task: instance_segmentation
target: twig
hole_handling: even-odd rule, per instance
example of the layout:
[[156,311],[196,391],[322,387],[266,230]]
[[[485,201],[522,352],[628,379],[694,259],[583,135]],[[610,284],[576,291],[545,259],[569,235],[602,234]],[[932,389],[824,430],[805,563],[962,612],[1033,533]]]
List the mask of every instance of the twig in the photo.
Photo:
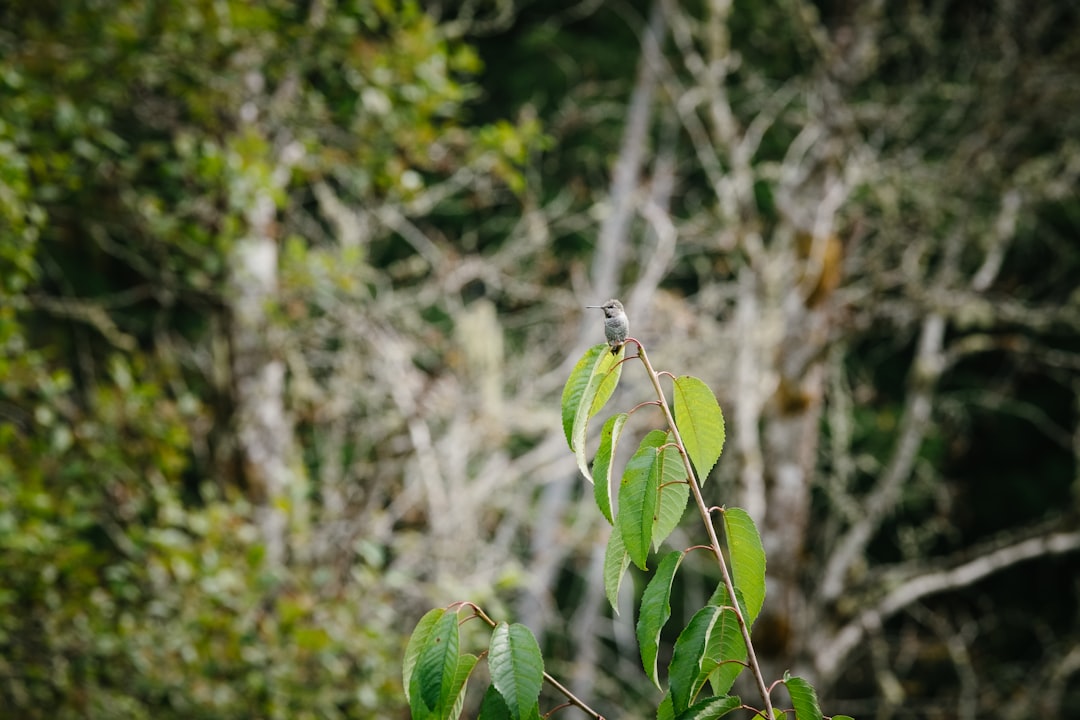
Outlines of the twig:
[[604,716],[591,708],[586,703],[575,696],[571,691],[556,680],[555,678],[545,671],[543,674],[545,680],[554,687],[567,698],[570,703],[580,709],[588,715],[596,720],[605,720]]

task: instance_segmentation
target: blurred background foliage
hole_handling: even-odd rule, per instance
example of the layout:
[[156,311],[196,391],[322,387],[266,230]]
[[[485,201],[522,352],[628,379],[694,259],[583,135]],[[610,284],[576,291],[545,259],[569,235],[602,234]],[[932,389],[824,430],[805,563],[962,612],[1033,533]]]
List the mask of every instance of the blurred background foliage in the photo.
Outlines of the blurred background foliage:
[[[501,619],[523,619],[544,639],[551,667],[619,716],[645,717],[651,697],[623,643],[627,620],[604,616],[597,561],[607,535],[586,502],[558,428],[558,394],[570,362],[601,328],[580,306],[629,295],[634,331],[666,367],[714,382],[732,426],[714,490],[718,503],[751,498],[746,467],[775,482],[788,458],[768,445],[803,448],[800,505],[765,523],[780,610],[762,621],[763,653],[779,667],[809,668],[831,711],[873,716],[970,717],[1078,707],[1080,565],[1069,550],[919,599],[866,631],[867,642],[822,659],[833,637],[805,628],[843,628],[897,585],[1028,538],[1076,531],[1080,496],[1080,203],[1079,199],[1080,18],[1073,4],[820,2],[328,2],[9,1],[0,10],[0,709],[14,718],[402,718],[402,641],[425,609],[468,597]],[[855,562],[825,567],[892,465],[904,469]],[[270,250],[270,281],[248,326],[245,243]],[[638,160],[628,192],[617,185],[636,102],[651,81]],[[921,397],[927,402],[909,463],[894,463]],[[264,481],[260,451],[282,461],[284,485]],[[941,352],[924,352],[929,317],[942,318]],[[663,41],[651,66],[643,48],[660,21]],[[793,371],[782,361],[802,346],[816,351]],[[761,428],[764,462],[744,439]],[[678,232],[667,248],[660,216]],[[685,600],[711,593],[708,576]]]

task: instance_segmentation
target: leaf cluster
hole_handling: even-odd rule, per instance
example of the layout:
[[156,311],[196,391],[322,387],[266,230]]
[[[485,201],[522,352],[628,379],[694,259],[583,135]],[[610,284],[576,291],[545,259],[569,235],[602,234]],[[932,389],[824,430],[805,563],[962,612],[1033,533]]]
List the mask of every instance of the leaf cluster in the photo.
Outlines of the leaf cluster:
[[[647,572],[651,555],[660,549],[680,521],[693,494],[710,538],[710,545],[668,552],[661,557],[641,597],[636,632],[644,673],[664,694],[656,715],[659,720],[710,720],[750,707],[730,692],[737,678],[748,669],[755,676],[765,706],[754,713],[779,717],[785,711],[773,708],[771,695],[776,683],[786,685],[796,720],[822,719],[814,689],[804,679],[789,675],[767,688],[752,649],[750,631],[765,601],[765,551],[753,519],[741,508],[707,508],[702,502],[701,485],[721,456],[725,437],[723,414],[711,389],[692,375],[673,378],[674,415],[640,343],[637,354],[650,376],[670,427],[647,432],[626,464],[614,490],[613,459],[633,411],[615,414],[604,423],[592,467],[588,467],[585,451],[589,423],[611,399],[626,361],[626,344],[613,354],[605,344],[590,347],[571,371],[562,395],[562,429],[584,477],[593,483],[596,506],[612,527],[602,573],[607,597],[616,614],[619,589],[631,562]],[[462,710],[466,681],[479,658],[459,650],[459,604],[426,613],[412,634],[404,663],[404,683],[414,718],[457,718]],[[491,622],[477,607],[468,605],[493,627],[487,658],[493,680],[483,700],[480,718],[533,718],[539,713],[538,699],[544,675],[538,645],[527,627]],[[659,672],[661,633],[671,617],[671,589],[686,553],[699,548],[712,552],[724,576],[706,605],[697,611],[677,636],[665,674]],[[723,544],[712,526],[713,510],[722,515]],[[601,717],[567,691],[570,703]]]

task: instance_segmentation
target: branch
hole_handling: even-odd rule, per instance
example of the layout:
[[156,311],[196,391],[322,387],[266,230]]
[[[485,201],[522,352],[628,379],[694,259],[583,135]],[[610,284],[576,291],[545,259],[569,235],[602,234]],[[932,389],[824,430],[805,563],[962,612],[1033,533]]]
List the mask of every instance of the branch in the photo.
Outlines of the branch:
[[985,292],[998,276],[1008,248],[1009,241],[1014,237],[1021,205],[1020,193],[1015,189],[1011,189],[1003,195],[999,214],[995,223],[994,232],[990,234],[985,257],[982,264],[971,280],[971,288],[977,292]]
[[573,694],[570,690],[560,683],[551,675],[546,670],[543,674],[544,679],[566,697],[570,704],[577,707],[595,720],[604,720],[604,716],[594,710]]
[[853,562],[864,554],[865,548],[894,504],[905,480],[909,477],[928,427],[932,406],[933,387],[943,368],[942,347],[946,324],[943,315],[934,313],[925,318],[912,373],[913,388],[907,398],[901,421],[899,436],[892,458],[873,490],[863,503],[863,514],[842,538],[827,562],[822,577],[820,595],[825,602],[835,601],[843,592],[847,573]]
[[910,605],[928,596],[947,591],[967,587],[987,577],[1024,561],[1043,556],[1063,554],[1080,550],[1080,531],[1052,533],[1019,541],[996,549],[969,561],[947,568],[905,579],[883,597],[875,606],[864,611],[842,628],[823,646],[817,657],[816,663],[818,674],[828,682],[834,677],[842,662],[862,641],[867,632],[880,626],[889,618]]
[[768,357],[760,327],[765,314],[760,305],[758,288],[759,276],[748,268],[741,268],[737,278],[738,299],[733,323],[735,334],[743,340],[737,344],[733,368],[734,424],[733,438],[739,457],[739,487],[740,503],[758,523],[766,517],[766,502],[765,461],[759,430],[766,400],[770,392],[769,383],[762,377],[769,371],[761,365],[761,357]]
[[43,295],[33,295],[28,298],[28,303],[19,299],[14,303],[17,310],[24,311],[30,306],[51,314],[90,325],[115,347],[128,352],[134,351],[137,346],[135,338],[121,330],[115,323],[103,306],[94,301],[75,298],[54,297]]
[[[675,254],[678,232],[670,216],[670,201],[675,185],[676,166],[675,147],[675,132],[668,132],[666,140],[660,148],[654,165],[652,181],[649,194],[640,213],[649,224],[655,239],[655,246],[649,258],[642,262],[642,273],[629,295],[627,305],[631,316],[639,315],[638,311],[645,308],[668,271]],[[666,130],[676,130],[673,115],[669,114]]]
[[592,281],[594,294],[605,297],[615,293],[623,252],[621,251],[634,211],[632,200],[645,154],[657,80],[657,71],[661,49],[661,38],[666,34],[666,20],[657,0],[653,5],[648,22],[641,39],[641,59],[629,107],[628,117],[614,169],[610,191],[610,212],[604,219],[598,234]]
[[432,268],[440,268],[443,263],[443,254],[435,244],[395,206],[385,205],[375,210],[375,215],[380,222],[398,234],[410,245],[429,263]]
[[1056,711],[1060,713],[1069,677],[1080,672],[1080,645],[1074,645],[1068,653],[1056,663],[1049,679],[1047,687],[1043,694],[1044,698],[1044,712],[1052,713]]
[[318,181],[313,187],[313,192],[318,203],[320,209],[335,229],[337,242],[344,248],[354,248],[362,246],[371,234],[365,216],[345,204],[335,193],[329,184],[323,181]]

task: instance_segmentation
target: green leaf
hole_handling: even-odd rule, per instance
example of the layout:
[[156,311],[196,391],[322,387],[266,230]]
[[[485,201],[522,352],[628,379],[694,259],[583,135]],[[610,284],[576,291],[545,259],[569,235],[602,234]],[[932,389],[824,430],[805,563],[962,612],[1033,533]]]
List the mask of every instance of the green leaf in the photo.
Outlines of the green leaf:
[[482,700],[478,716],[478,720],[511,720],[511,715],[505,701],[493,685],[489,685]]
[[671,695],[669,691],[668,693],[666,693],[657,710],[657,720],[674,720],[675,716],[674,710],[672,704]]
[[402,673],[403,686],[410,703],[414,716],[418,716],[421,705],[419,694],[413,692],[412,679],[417,660],[422,651],[427,645],[434,628],[446,611],[442,608],[437,608],[429,611],[419,620],[408,642],[403,660]]
[[566,435],[566,444],[573,450],[573,422],[578,416],[578,410],[581,406],[583,397],[595,370],[597,361],[603,353],[606,345],[594,345],[590,349],[586,350],[572,370],[563,387],[563,431]]
[[654,526],[652,539],[654,548],[658,550],[663,542],[667,539],[679,524],[685,512],[690,492],[689,485],[684,482],[675,484],[663,485],[659,488],[659,505],[657,511],[657,520]]
[[589,417],[595,416],[604,406],[613,394],[621,375],[622,365],[621,361],[625,358],[625,345],[622,345],[614,355],[608,349],[598,366],[598,375],[600,375],[600,382],[590,408]]
[[739,674],[746,668],[742,663],[747,659],[747,649],[734,610],[730,609],[733,604],[728,601],[726,591],[721,583],[722,592],[719,597],[718,605],[724,608],[711,633],[704,655],[701,673],[706,675],[715,695],[725,695],[731,688]]
[[[512,720],[512,715],[504,700],[493,685],[489,685],[486,691],[479,711],[478,720]],[[540,713],[539,704],[535,703],[522,717],[522,720],[540,720]]]
[[[733,608],[735,604],[730,599],[725,585],[721,581],[707,603],[721,607],[724,611],[713,632],[706,654],[709,659],[705,670],[715,695],[725,695],[731,688],[735,680],[746,667],[742,664],[747,658],[747,649]],[[738,589],[736,589],[737,603],[745,619],[746,616],[745,604]]]
[[715,720],[741,707],[741,699],[736,696],[726,696],[712,697],[696,703],[678,715],[676,720]]
[[454,703],[447,713],[445,708],[440,708],[439,717],[454,720],[460,716],[465,698],[467,681],[478,660],[477,656],[469,654],[462,654],[459,659],[455,672],[452,685],[447,698],[454,698]]
[[740,507],[728,507],[724,512],[724,529],[728,542],[728,552],[731,557],[731,579],[746,604],[746,626],[752,626],[765,601],[765,547],[761,545],[761,538],[751,516]]
[[620,413],[609,418],[602,428],[600,444],[593,463],[594,497],[601,512],[610,524],[614,524],[614,510],[612,506],[610,490],[612,471],[612,460],[615,454],[623,428],[629,416],[625,413]]
[[701,671],[703,659],[714,627],[722,613],[721,608],[709,605],[703,608],[696,613],[677,639],[669,666],[668,678],[673,708],[676,714],[682,713],[689,707],[704,682]]
[[[660,464],[659,474],[659,502],[652,537],[653,546],[657,549],[678,525],[685,511],[690,491],[689,486],[686,482],[687,472],[681,455],[675,445],[664,448],[658,459]],[[666,436],[666,443],[674,443],[674,435],[669,432]]]
[[575,365],[565,383],[561,399],[562,421],[565,436],[570,449],[574,450],[573,434],[574,424],[587,386],[593,374],[596,363],[604,346],[596,345],[588,349]]
[[795,711],[796,720],[823,720],[823,716],[819,706],[815,690],[807,681],[802,678],[785,673],[784,682],[791,697],[793,707]]
[[588,420],[600,410],[613,393],[621,374],[621,361],[624,356],[624,347],[612,356],[608,345],[600,344],[589,348],[575,366],[565,384],[562,399],[562,421],[568,445],[575,453],[579,468],[584,476],[592,482],[592,477],[588,469],[585,454],[585,442]]
[[700,379],[690,376],[682,376],[674,381],[673,401],[675,421],[685,448],[698,474],[698,481],[703,484],[720,456],[725,442],[724,417],[715,396],[709,387]]
[[509,625],[503,621],[493,631],[489,647],[488,664],[493,684],[505,702],[513,720],[527,719],[530,708],[537,704],[543,680],[543,661],[538,644],[530,630],[525,626],[517,623]]
[[433,627],[418,655],[414,672],[410,681],[410,700],[414,705],[417,701],[417,695],[423,709],[441,716],[440,710],[450,706],[458,661],[459,641],[457,612],[443,612]]
[[670,599],[672,582],[683,557],[683,552],[672,551],[661,560],[655,573],[642,594],[636,632],[644,669],[655,685],[660,688],[658,676],[657,661],[660,634],[671,614]]
[[766,561],[764,549],[755,524],[746,511],[739,508],[730,508],[723,511],[724,526],[731,560],[733,581],[745,601],[747,613],[746,622],[751,626],[761,610],[765,596],[765,569]]
[[606,549],[603,572],[606,596],[614,612],[618,615],[618,594],[627,569],[630,563],[630,558],[625,549],[619,526],[615,525],[612,529]]
[[653,430],[643,439],[638,449],[627,463],[619,489],[619,504],[617,520],[625,547],[632,561],[643,570],[647,569],[647,559],[657,517],[660,474],[662,470],[661,452],[657,449],[667,441],[667,435],[663,431]]

